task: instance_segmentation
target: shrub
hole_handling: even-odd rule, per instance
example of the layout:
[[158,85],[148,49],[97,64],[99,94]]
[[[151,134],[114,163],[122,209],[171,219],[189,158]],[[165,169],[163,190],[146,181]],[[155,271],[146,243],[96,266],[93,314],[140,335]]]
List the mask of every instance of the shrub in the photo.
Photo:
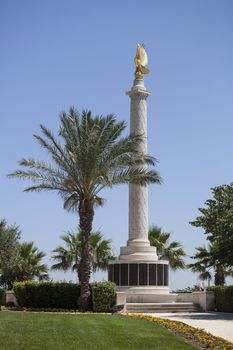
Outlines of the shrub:
[[50,308],[73,309],[78,309],[78,301],[80,294],[80,286],[74,283],[56,282],[44,282],[40,283],[39,282],[28,282],[14,282],[13,289],[18,302],[21,307],[34,308]]
[[[14,282],[13,288],[15,295],[20,307],[47,309],[67,309],[78,310],[78,301],[80,294],[80,285],[75,283],[55,282],[36,282],[28,281],[26,282]],[[115,284],[111,282],[97,282],[91,284],[91,291],[93,307],[93,311],[98,312],[108,312],[115,303],[115,297],[116,293],[115,288]]]
[[218,311],[225,312],[233,312],[233,286],[214,286],[216,287],[211,287],[207,289],[215,292],[215,304]]
[[182,289],[178,289],[174,291],[171,292],[178,293],[190,293],[198,291],[200,291],[200,287],[198,285],[194,285],[193,287],[188,286],[188,287]]
[[6,300],[5,299],[5,290],[4,289],[0,289],[0,305],[5,305]]
[[92,297],[93,307],[93,311],[96,312],[109,312],[112,306],[114,306],[116,302],[116,286],[114,283],[110,282],[97,282],[91,284]]

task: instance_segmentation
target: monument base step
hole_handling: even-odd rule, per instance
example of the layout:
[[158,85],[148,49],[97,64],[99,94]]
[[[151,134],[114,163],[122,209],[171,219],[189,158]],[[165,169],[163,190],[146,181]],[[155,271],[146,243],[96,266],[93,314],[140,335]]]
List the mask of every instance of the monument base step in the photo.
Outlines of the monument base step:
[[123,310],[127,313],[170,313],[189,312],[199,312],[203,311],[199,305],[198,304],[190,303],[180,303],[175,302],[171,303],[126,303],[125,306],[125,310]]
[[156,252],[156,248],[148,245],[149,246],[137,246],[131,245],[129,246],[124,246],[120,248],[120,253],[119,260],[122,260],[130,262],[131,261],[158,261],[158,257]]

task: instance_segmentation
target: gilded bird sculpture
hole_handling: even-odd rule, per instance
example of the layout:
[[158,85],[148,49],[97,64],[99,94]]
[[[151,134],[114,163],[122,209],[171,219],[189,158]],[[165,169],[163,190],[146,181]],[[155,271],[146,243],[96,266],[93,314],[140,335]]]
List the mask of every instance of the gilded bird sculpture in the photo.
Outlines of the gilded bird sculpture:
[[141,79],[143,78],[143,74],[147,74],[150,72],[148,68],[146,67],[148,63],[148,57],[145,48],[144,44],[138,44],[136,54],[134,61],[136,67],[135,76],[136,79]]

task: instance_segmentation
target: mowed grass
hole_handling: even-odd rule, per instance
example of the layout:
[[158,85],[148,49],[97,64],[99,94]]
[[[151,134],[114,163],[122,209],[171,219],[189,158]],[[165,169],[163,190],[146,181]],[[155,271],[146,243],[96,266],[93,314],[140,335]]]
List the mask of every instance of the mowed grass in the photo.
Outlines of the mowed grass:
[[155,324],[144,320],[109,315],[87,314],[59,314],[37,313],[13,312],[0,312],[0,350],[28,350],[33,349],[48,350],[52,349],[57,350],[87,350],[109,350],[120,349],[135,350],[139,349],[174,350],[190,350],[194,348],[175,335]]

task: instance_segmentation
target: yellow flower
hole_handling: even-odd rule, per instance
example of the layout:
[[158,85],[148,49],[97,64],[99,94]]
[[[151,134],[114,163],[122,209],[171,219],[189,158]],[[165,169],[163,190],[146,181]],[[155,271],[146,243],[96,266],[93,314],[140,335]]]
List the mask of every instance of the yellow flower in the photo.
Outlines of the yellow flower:
[[217,337],[204,331],[204,329],[197,329],[182,322],[177,321],[173,321],[166,319],[162,319],[155,317],[150,316],[141,314],[128,314],[128,316],[142,319],[156,323],[169,329],[177,332],[186,339],[190,339],[194,340],[197,344],[201,344],[202,347],[214,350],[233,350],[233,344],[220,337]]

